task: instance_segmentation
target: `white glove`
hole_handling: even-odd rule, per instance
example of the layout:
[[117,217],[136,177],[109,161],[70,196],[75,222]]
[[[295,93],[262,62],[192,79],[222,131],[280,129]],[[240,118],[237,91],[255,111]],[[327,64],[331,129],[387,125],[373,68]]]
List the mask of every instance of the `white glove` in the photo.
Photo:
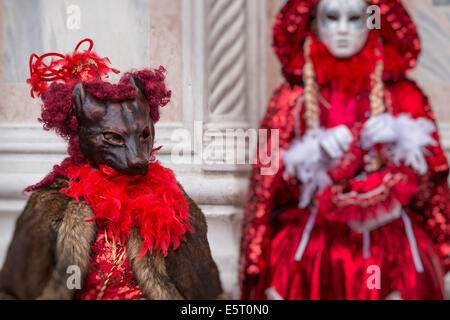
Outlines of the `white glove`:
[[385,113],[372,118],[365,123],[363,128],[361,132],[361,145],[364,149],[368,150],[375,145],[381,143],[391,143],[395,142],[397,138],[396,125],[396,119],[389,113]]
[[326,130],[319,138],[319,144],[322,149],[330,158],[334,159],[338,159],[342,157],[345,152],[349,151],[350,146],[353,140],[353,136],[347,126],[342,125]]
[[293,177],[296,177],[304,183],[309,181],[313,175],[311,168],[312,164],[319,163],[321,157],[320,148],[318,142],[318,136],[324,133],[322,129],[312,129],[307,131],[301,140],[297,139],[293,140],[288,148],[282,156],[286,174]]
[[333,162],[328,159],[324,159],[324,155],[319,144],[319,137],[323,135],[325,131],[319,128],[307,130],[301,140],[295,139],[291,144],[289,148],[282,156],[286,174],[290,176],[298,178],[302,182],[301,193],[299,200],[299,208],[306,208],[310,203],[316,192],[320,192],[332,182],[327,173],[327,170]]
[[436,130],[434,123],[428,119],[422,118],[413,119],[407,114],[401,114],[395,117],[388,113],[384,113],[367,121],[361,132],[361,144],[364,149],[368,150],[373,146],[379,143],[386,144],[387,157],[397,165],[401,162],[413,168],[423,175],[427,172],[428,168],[427,162],[424,155],[427,146],[433,146],[437,142],[433,139],[432,135]]
[[436,132],[436,126],[431,120],[423,118],[412,119],[408,114],[401,114],[395,118],[395,127],[396,137],[394,142],[386,146],[388,158],[392,160],[396,164],[400,164],[401,161],[406,165],[411,167],[416,170],[422,175],[426,174],[428,167],[427,161],[424,156],[427,152],[426,146],[435,146],[437,143],[433,137],[433,133]]
[[[405,165],[411,167],[416,170],[419,174],[424,175],[427,173],[428,169],[428,165],[423,153],[422,149],[414,148],[416,149],[412,149],[408,150],[408,154],[404,156],[404,159],[398,158],[399,159],[403,160]],[[390,149],[388,152],[388,157],[392,158],[397,165],[401,162],[399,161],[395,161],[396,159],[397,160],[394,150],[392,153]]]
[[304,143],[303,144],[301,140],[297,139],[291,142],[290,146],[282,156],[286,174],[292,177],[298,177],[301,168],[308,156],[307,148]]

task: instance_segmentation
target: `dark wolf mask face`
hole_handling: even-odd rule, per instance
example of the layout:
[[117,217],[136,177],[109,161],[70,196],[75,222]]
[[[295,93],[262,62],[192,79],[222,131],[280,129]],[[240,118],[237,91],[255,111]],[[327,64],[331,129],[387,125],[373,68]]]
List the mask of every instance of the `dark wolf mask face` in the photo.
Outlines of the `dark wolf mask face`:
[[150,115],[148,103],[141,89],[141,84],[131,76],[130,81],[135,87],[138,96],[133,100],[126,100],[119,102],[112,102],[99,100],[88,93],[81,82],[75,86],[72,96],[72,100],[79,125],[79,138],[81,150],[90,163],[97,168],[99,164],[104,164],[126,175],[145,175],[148,170],[148,165],[154,141],[154,124]]

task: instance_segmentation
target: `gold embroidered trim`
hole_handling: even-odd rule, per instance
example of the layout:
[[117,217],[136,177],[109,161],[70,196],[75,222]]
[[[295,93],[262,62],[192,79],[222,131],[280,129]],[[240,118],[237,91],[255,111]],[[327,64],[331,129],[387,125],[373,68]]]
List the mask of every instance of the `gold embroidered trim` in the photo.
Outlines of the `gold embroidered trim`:
[[115,269],[119,266],[123,259],[126,251],[124,246],[119,242],[120,247],[117,251],[117,247],[114,237],[111,244],[108,240],[106,229],[105,230],[105,234],[104,234],[106,246],[112,250],[113,260],[113,265],[105,280],[101,289],[96,298],[97,300],[101,300],[105,292],[109,282]]

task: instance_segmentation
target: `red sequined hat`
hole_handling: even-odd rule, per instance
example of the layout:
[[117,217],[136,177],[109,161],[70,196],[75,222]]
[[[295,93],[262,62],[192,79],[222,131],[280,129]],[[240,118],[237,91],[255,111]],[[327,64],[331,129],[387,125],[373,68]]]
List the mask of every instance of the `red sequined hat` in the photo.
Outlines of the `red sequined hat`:
[[[385,75],[385,78],[397,77],[404,75],[406,71],[415,67],[419,55],[421,50],[419,37],[414,23],[405,9],[401,0],[366,0],[370,5],[379,5],[381,16],[381,29],[372,32],[378,32],[383,41],[383,45],[385,49],[385,57],[392,61],[387,61],[386,70],[389,74]],[[301,81],[302,69],[304,64],[303,47],[303,43],[308,32],[311,32],[310,23],[314,17],[318,0],[289,0],[284,6],[276,17],[273,29],[273,47],[283,67],[283,72],[287,80],[293,82]]]

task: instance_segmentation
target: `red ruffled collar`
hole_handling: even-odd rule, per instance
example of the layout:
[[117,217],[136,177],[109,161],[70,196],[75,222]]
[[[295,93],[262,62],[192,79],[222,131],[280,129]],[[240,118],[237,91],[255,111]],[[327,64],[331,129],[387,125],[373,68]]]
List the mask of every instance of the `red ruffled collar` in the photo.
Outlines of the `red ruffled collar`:
[[184,239],[185,231],[193,231],[189,221],[188,207],[183,192],[180,188],[172,171],[161,166],[159,162],[154,162],[149,165],[147,176],[137,176],[133,177],[121,174],[102,164],[97,170],[89,164],[82,164],[70,163],[64,166],[64,174],[67,178],[69,186],[61,190],[62,193],[79,201],[82,197],[94,212],[95,217],[87,222],[96,221],[98,225],[106,229],[111,237],[124,242],[129,236],[130,230],[135,227],[139,228],[143,241],[143,246],[139,257],[143,257],[148,250],[156,250],[158,254],[162,253],[166,256],[170,246],[176,249]]
[[336,90],[342,90],[347,97],[355,96],[363,88],[370,90],[370,76],[373,72],[377,61],[383,60],[383,47],[377,37],[375,32],[370,33],[366,44],[361,52],[347,59],[339,59],[333,56],[324,44],[318,40],[317,36],[313,34],[308,35],[312,38],[310,50],[316,74],[317,82],[320,86],[330,85]]

